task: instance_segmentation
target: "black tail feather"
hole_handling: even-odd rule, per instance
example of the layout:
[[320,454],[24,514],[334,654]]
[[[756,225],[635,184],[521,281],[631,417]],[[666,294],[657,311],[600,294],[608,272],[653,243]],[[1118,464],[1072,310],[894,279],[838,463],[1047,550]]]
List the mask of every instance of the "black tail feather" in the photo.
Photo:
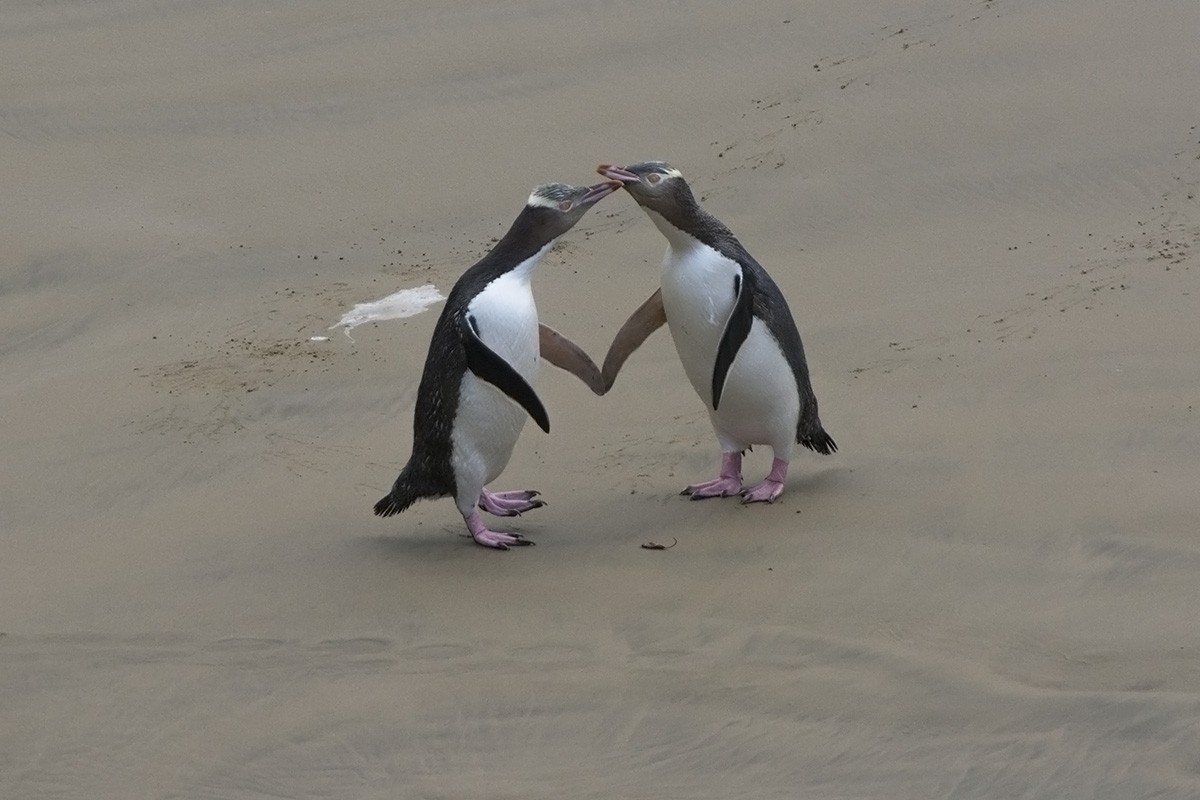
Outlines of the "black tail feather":
[[410,466],[406,466],[396,480],[389,494],[378,501],[374,506],[375,515],[385,517],[401,513],[418,500],[427,497],[435,497],[446,493],[428,485],[429,481],[419,480]]
[[418,498],[410,493],[398,494],[394,487],[393,491],[378,501],[374,506],[374,514],[378,516],[385,517],[391,516],[402,512],[414,503]]
[[818,453],[825,455],[830,455],[838,450],[837,444],[829,434],[824,431],[825,430],[818,425],[816,432],[808,436],[801,437],[798,441],[804,446]]

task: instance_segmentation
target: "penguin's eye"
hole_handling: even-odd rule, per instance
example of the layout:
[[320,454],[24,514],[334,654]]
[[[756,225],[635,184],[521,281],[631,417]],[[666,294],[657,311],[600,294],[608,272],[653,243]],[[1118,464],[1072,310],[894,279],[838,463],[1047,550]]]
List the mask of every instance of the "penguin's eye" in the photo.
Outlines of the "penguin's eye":
[[657,184],[661,181],[663,176],[658,173],[651,173],[646,178],[647,182],[653,185]]
[[572,200],[564,200],[558,203],[558,209],[562,212],[566,212],[570,211],[573,207],[574,203]]

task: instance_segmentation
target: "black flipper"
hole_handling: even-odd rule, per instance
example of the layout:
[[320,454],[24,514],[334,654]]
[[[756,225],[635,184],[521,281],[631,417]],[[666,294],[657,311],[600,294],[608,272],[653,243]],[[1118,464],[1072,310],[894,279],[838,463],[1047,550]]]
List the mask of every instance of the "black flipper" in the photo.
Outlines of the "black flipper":
[[753,288],[746,286],[743,273],[734,275],[734,288],[735,298],[734,305],[718,346],[713,373],[712,388],[712,403],[714,411],[718,409],[727,375],[737,354],[750,332],[753,322]]
[[549,433],[549,420],[546,410],[532,387],[511,365],[482,341],[475,318],[467,314],[466,324],[462,326],[462,340],[466,356],[467,367],[476,377],[493,385],[524,408],[543,431]]

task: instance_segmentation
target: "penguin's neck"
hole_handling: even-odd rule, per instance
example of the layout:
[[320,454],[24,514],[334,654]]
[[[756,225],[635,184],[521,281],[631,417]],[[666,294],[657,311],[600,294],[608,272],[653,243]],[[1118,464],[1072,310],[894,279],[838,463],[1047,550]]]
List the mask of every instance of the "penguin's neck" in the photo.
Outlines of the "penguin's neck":
[[656,211],[647,208],[645,212],[668,241],[672,250],[682,253],[704,245],[695,237],[677,227]]
[[523,260],[512,269],[509,274],[515,279],[526,284],[530,283],[534,272],[545,256],[557,243],[558,238],[556,237],[545,244],[531,256]]
[[491,250],[462,276],[468,279],[470,285],[479,286],[505,275],[510,275],[517,280],[526,284],[530,282],[533,272],[544,257],[555,245],[560,237],[556,236],[539,244],[540,237],[532,237],[526,226],[515,224],[510,229]]
[[557,237],[546,243],[542,247],[515,264],[505,264],[503,258],[496,258],[495,250],[484,262],[477,265],[485,286],[501,280],[509,287],[523,287],[525,291],[530,291],[533,274],[545,256],[556,245]]

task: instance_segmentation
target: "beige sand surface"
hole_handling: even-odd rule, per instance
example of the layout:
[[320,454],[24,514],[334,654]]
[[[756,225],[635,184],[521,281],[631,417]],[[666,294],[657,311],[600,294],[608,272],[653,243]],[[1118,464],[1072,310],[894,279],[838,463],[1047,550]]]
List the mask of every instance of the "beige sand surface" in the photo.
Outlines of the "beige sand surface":
[[[1200,6],[1189,0],[915,0],[831,3],[285,2],[15,1],[0,6],[0,488],[0,798],[1179,798],[1200,796],[1200,160]],[[554,433],[528,426],[499,488],[540,488],[551,505],[512,524],[539,546],[502,554],[471,545],[449,500],[422,504],[389,521],[369,513],[408,455],[414,394],[434,312],[310,343],[353,304],[431,281],[445,290],[508,224],[536,182],[592,182],[595,163],[671,159],[777,280],[795,309],[836,456],[799,455],[783,499],[771,507],[689,502],[675,493],[716,468],[716,444],[664,331],[651,339],[603,400],[554,369],[539,381]],[[663,240],[625,194],[598,205],[538,273],[541,315],[600,357],[620,322],[655,287]],[[748,479],[766,473],[768,453],[748,458]]]

